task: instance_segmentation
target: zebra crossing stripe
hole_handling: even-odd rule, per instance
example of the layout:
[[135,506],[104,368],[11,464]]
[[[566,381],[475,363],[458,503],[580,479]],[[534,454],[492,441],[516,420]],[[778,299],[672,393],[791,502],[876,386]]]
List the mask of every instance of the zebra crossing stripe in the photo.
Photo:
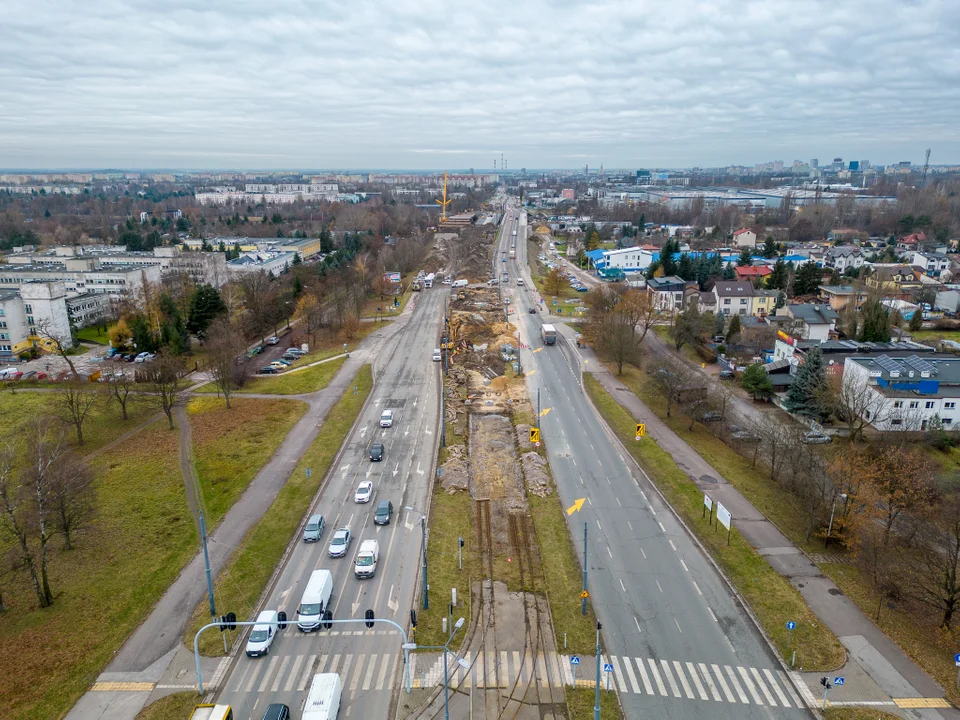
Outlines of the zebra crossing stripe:
[[692,662],[686,662],[687,669],[696,687],[699,696],[701,700],[707,700],[708,698],[700,681],[700,679],[696,671]]
[[263,693],[266,689],[269,683],[270,677],[276,666],[280,656],[273,656],[270,660],[266,671],[263,675],[261,682],[258,689],[258,693]]
[[[297,692],[304,692],[308,680],[312,672],[314,663],[317,656],[315,655],[310,655],[305,665],[302,675],[298,684],[297,685]],[[334,659],[334,665],[335,665],[340,655],[336,655]]]
[[[351,696],[356,692],[359,686],[360,678],[362,671],[362,663],[363,655],[359,655],[355,666],[350,684]],[[346,673],[344,673],[344,677],[346,677]]]
[[285,685],[284,686],[284,692],[290,692],[292,689],[299,669],[304,657],[303,655],[298,655],[295,660],[288,677]]
[[757,669],[752,667],[750,670],[757,684],[767,701],[771,706],[776,707],[777,703],[763,681],[762,677]]
[[760,697],[747,671],[741,666],[737,666],[737,670],[740,674],[747,688],[757,705],[763,705],[763,701]]
[[676,698],[680,698],[680,691],[675,679],[672,674],[669,668],[669,665],[666,660],[661,659],[660,662],[665,676],[670,686],[672,694]]
[[616,657],[611,656],[610,661],[613,666],[615,675],[620,692],[625,692],[628,690],[622,674],[619,663]]
[[[796,707],[804,707],[806,706],[800,699],[794,691],[794,686],[788,677],[787,674],[782,671],[778,670],[777,673],[781,680],[788,694]],[[809,688],[804,683],[803,688],[810,694]]]
[[249,681],[245,689],[247,693],[251,692],[256,681],[259,668],[259,663],[256,667],[255,665],[254,668],[250,674]]
[[624,658],[624,667],[630,682],[632,689],[635,694],[639,694],[640,690],[629,658]]
[[368,664],[367,669],[362,686],[362,690],[366,691],[370,689],[376,667],[377,654],[372,654],[370,657],[370,661]]
[[648,661],[651,672],[657,685],[658,690],[661,696],[666,696],[667,692],[656,665],[655,659],[649,658]]
[[749,701],[747,697],[736,678],[734,671],[729,665],[725,665],[724,668],[729,678],[732,685],[735,689],[740,699],[743,704],[749,704]]
[[673,660],[673,664],[680,680],[685,693],[688,699],[693,699],[693,694],[690,686],[682,670],[680,662]]
[[770,684],[776,693],[781,702],[784,707],[791,707],[789,701],[786,696],[780,688],[769,669],[764,669],[763,672],[767,677]]
[[718,702],[723,701],[711,677],[709,669],[707,667],[704,663],[698,663],[698,666],[706,684],[714,700]]
[[383,654],[383,660],[381,666],[380,671],[377,678],[376,687],[378,689],[382,689],[386,675],[389,663],[390,654]]
[[[735,703],[736,701],[725,681],[723,674],[720,668],[717,664],[712,664],[711,667],[719,683],[728,702]],[[743,696],[744,703],[746,701],[745,695]],[[742,697],[742,690],[740,693]]]
[[653,689],[648,676],[642,659],[636,658],[636,663],[641,676],[647,695],[653,695]]
[[281,663],[273,684],[271,688],[271,692],[277,692],[286,669],[293,656],[289,656],[284,657]]

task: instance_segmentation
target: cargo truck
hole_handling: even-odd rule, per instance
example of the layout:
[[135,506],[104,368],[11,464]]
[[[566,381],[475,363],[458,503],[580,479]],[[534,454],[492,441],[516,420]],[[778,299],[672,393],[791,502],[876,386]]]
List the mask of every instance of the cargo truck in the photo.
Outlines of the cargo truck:
[[555,326],[551,324],[543,324],[541,327],[541,337],[544,345],[553,345],[556,343],[557,333]]

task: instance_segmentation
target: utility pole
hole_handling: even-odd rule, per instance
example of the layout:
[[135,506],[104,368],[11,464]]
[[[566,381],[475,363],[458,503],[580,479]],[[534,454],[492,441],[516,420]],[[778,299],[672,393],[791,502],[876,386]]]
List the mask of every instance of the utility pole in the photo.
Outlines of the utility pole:
[[541,406],[540,393],[540,389],[538,386],[537,393],[537,415],[536,420],[537,428],[540,429],[540,418]]
[[584,521],[584,535],[583,558],[583,575],[582,582],[581,605],[581,614],[586,616],[587,598],[586,600],[587,584],[587,523]]
[[208,553],[207,540],[204,517],[202,509],[199,509],[199,519],[204,559],[210,611],[211,616],[216,621],[217,617],[212,582],[212,576]]
[[429,606],[428,595],[427,563],[426,542],[425,516],[421,514],[422,542],[422,564],[423,586],[423,609],[427,610]]
[[600,720],[600,683],[601,659],[600,636],[600,631],[602,628],[601,622],[597,622],[596,641],[596,684],[595,697],[594,720]]

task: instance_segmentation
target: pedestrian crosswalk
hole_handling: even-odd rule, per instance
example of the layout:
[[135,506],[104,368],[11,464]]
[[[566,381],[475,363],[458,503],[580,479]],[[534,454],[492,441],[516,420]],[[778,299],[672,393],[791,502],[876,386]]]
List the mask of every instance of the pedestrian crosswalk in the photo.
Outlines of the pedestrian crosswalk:
[[308,653],[274,654],[262,659],[241,660],[235,673],[226,682],[227,693],[304,692],[314,674],[332,672],[340,674],[345,694],[353,697],[359,692],[393,690],[394,682],[403,663],[403,653],[395,651],[386,653]]
[[[780,670],[711,663],[616,656],[601,656],[601,663],[611,671],[601,673],[601,682],[621,692],[687,700],[792,708],[806,708],[788,675]],[[448,677],[450,687],[505,688],[535,684],[542,686],[595,686],[596,660],[592,657],[577,658],[579,665],[572,664],[572,656],[541,652],[536,657],[516,651],[474,653],[466,652],[461,656],[470,667],[464,669],[452,658],[448,657]],[[417,669],[413,673],[413,687],[443,685],[443,657],[439,654],[416,654]]]

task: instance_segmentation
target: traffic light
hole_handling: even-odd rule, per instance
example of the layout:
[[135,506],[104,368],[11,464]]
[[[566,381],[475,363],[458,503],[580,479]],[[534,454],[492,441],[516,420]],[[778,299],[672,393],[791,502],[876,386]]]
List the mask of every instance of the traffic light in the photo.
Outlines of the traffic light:
[[278,621],[279,629],[284,630],[287,626],[287,615],[283,610],[278,613]]
[[536,443],[540,442],[540,429],[535,427],[531,427],[529,433],[530,431],[530,443]]
[[411,608],[410,613],[410,622],[412,627],[415,628],[417,627],[417,615],[415,610]]
[[365,624],[367,628],[373,628],[375,623],[374,620],[375,615],[373,609],[367,609],[365,612]]
[[227,626],[226,629],[229,630],[236,630],[236,620],[237,622],[236,614],[230,611],[223,619]]
[[464,539],[461,537],[459,537],[459,545],[461,548],[464,547]]
[[221,632],[225,632],[228,629],[226,615],[220,616],[219,621],[219,628]]
[[831,686],[830,682],[828,677],[822,677],[820,680],[820,684],[826,688],[829,689]]
[[323,627],[328,630],[332,629],[333,625],[332,618],[332,611],[328,610],[324,612],[323,619]]

